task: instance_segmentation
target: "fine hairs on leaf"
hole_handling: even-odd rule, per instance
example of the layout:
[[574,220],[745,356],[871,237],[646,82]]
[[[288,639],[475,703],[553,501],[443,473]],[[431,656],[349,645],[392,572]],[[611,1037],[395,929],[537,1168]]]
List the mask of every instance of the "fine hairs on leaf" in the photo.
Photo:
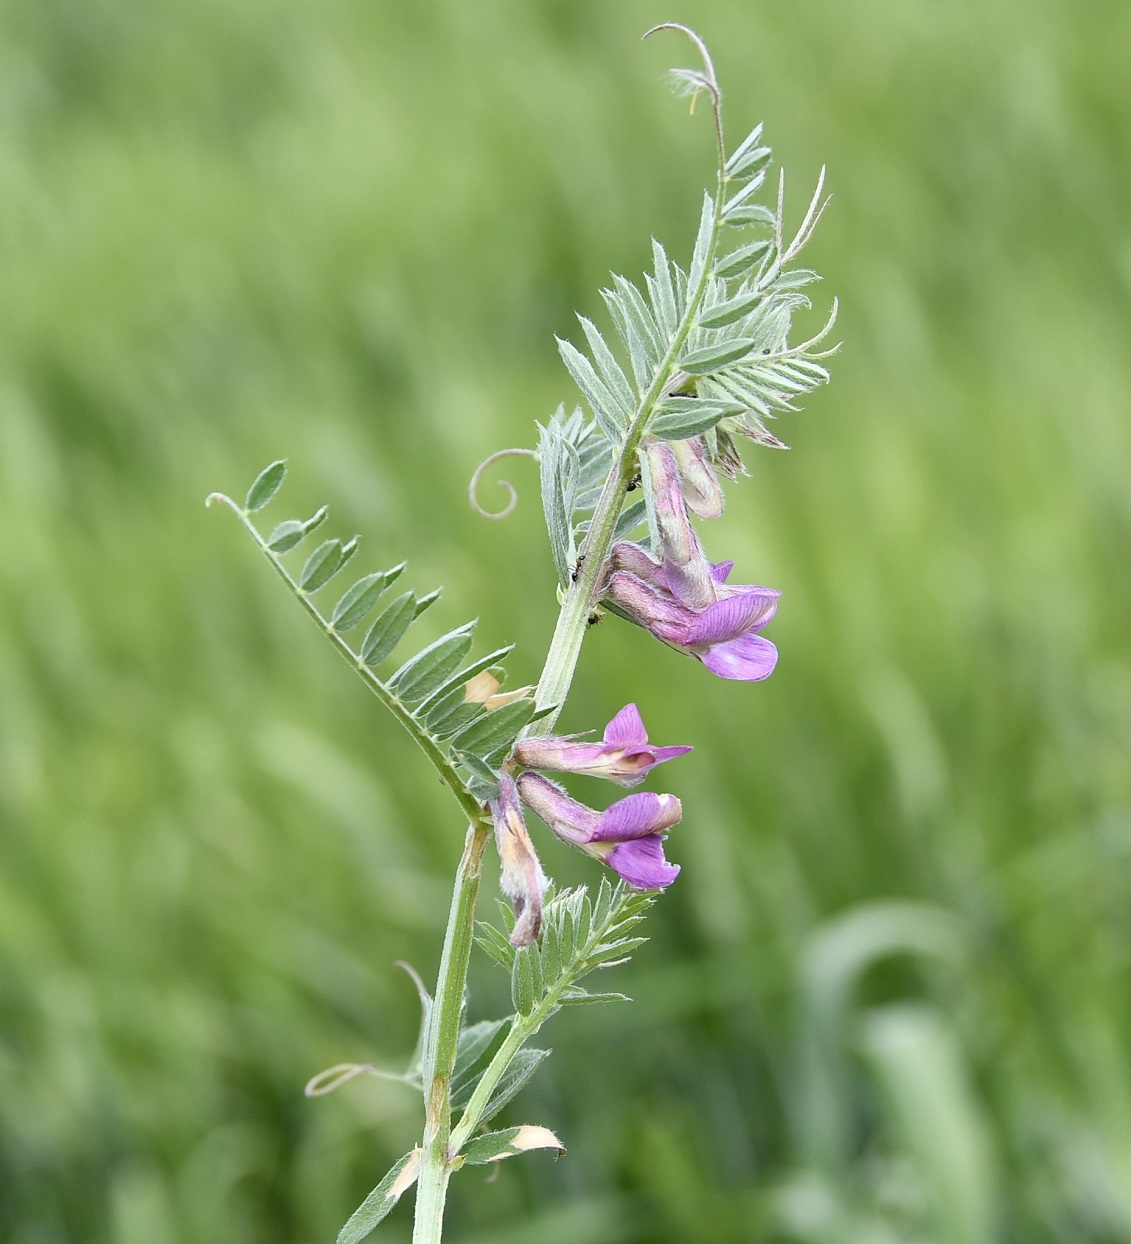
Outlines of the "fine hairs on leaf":
[[[354,573],[359,537],[311,536],[328,522],[328,509],[265,524],[261,516],[283,496],[288,464],[277,459],[255,476],[242,504],[219,492],[207,499],[229,507],[286,588],[364,685],[407,732],[457,805],[464,836],[434,991],[408,967],[422,1003],[419,1042],[406,1073],[384,1072],[368,1063],[341,1062],[309,1080],[307,1095],[319,1098],[369,1075],[400,1082],[421,1094],[424,1119],[420,1143],[391,1167],[342,1228],[337,1244],[358,1244],[416,1186],[414,1244],[440,1244],[449,1179],[461,1167],[490,1164],[533,1151],[565,1152],[557,1134],[541,1124],[522,1123],[485,1132],[551,1053],[530,1042],[562,1007],[628,1001],[612,975],[646,942],[640,923],[680,870],[665,854],[665,838],[684,816],[676,795],[635,789],[594,809],[578,801],[558,778],[579,773],[632,789],[691,748],[652,744],[636,703],[619,708],[601,733],[556,734],[588,629],[606,613],[628,620],[722,679],[756,683],[771,674],[778,652],[759,632],[773,616],[779,592],[729,582],[731,562],[708,562],[696,524],[723,513],[723,482],[746,473],[739,445],[785,448],[767,425],[827,380],[836,300],[819,332],[798,342],[793,320],[808,309],[818,273],[797,263],[827,205],[823,169],[800,225],[787,242],[784,171],[772,202],[762,202],[773,158],[760,123],[728,151],[718,77],[704,40],[686,26],[667,22],[646,32],[676,34],[690,46],[695,64],[670,71],[674,88],[710,109],[716,158],[714,184],[694,191],[701,208],[695,237],[673,254],[653,237],[649,270],[635,280],[615,273],[600,295],[607,330],[587,313],[557,349],[578,396],[537,423],[537,446],[490,453],[470,478],[469,503],[481,517],[506,518],[519,502],[512,483],[498,478],[506,501],[494,510],[479,500],[484,474],[504,457],[536,458],[552,574],[527,579],[557,593],[559,613],[537,685],[502,689],[512,646],[485,644],[476,656],[476,622],[443,618],[439,636],[423,643],[416,623],[427,610],[444,615],[439,589],[418,592],[403,563],[380,554],[376,566]],[[474,944],[508,976],[512,1014],[478,1019],[466,996],[468,966]],[[544,873],[535,843],[549,835],[582,853],[607,874],[595,885],[557,891]],[[492,841],[498,853],[501,923],[476,919],[480,880]]]

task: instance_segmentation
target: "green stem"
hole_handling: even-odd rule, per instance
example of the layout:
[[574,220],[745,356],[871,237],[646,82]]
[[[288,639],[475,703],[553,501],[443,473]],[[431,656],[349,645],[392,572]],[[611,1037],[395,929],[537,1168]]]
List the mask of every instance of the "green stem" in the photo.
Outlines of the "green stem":
[[467,789],[447,755],[427,732],[420,729],[409,710],[350,647],[325,618],[260,535],[248,512],[223,494],[212,494],[236,513],[267,559],[330,641],[420,746],[458,802],[469,823],[465,847],[456,877],[435,994],[424,1043],[423,1080],[426,1118],[416,1204],[413,1244],[440,1244],[446,1193],[452,1169],[449,1159],[451,1123],[450,1089],[456,1054],[474,927],[474,916],[484,851],[493,825],[482,804]]
[[534,1036],[557,1006],[561,993],[571,984],[564,972],[562,979],[546,994],[529,1016],[516,1015],[506,1038],[481,1076],[456,1128],[452,1133],[449,1148],[453,1156],[459,1153],[479,1124],[481,1116],[489,1103],[499,1082],[515,1056],[525,1043]]
[[591,611],[597,602],[600,583],[628,490],[637,468],[637,453],[657,403],[664,397],[676,372],[676,363],[691,330],[709,280],[721,228],[726,177],[724,172],[722,139],[720,130],[718,176],[711,235],[702,273],[690,296],[677,330],[649,388],[641,398],[620,447],[617,460],[605,482],[581,549],[577,574],[566,593],[536,693],[536,702],[539,708],[555,705],[554,711],[535,723],[528,734],[550,734],[572,682]]
[[423,1062],[423,1079],[426,1119],[416,1203],[413,1244],[440,1244],[448,1181],[452,1172],[450,1087],[455,1060],[474,926],[474,915],[484,851],[491,827],[481,819],[470,827],[456,878],[433,1005],[427,1031]]

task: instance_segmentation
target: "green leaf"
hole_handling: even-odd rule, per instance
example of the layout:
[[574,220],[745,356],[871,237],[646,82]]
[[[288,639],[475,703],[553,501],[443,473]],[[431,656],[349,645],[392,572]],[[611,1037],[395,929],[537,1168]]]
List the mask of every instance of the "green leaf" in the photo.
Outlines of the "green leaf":
[[821,276],[813,270],[799,268],[782,272],[773,282],[772,287],[775,291],[780,291],[800,288],[821,280]]
[[572,988],[564,991],[561,995],[561,1003],[574,1005],[585,1004],[596,1004],[616,1001],[631,1002],[631,998],[625,994],[613,992],[601,993],[593,993],[580,988]]
[[423,703],[417,711],[427,712],[436,707],[452,693],[463,690],[467,682],[480,673],[496,665],[513,650],[514,644],[499,648],[477,660],[454,675],[432,693]]
[[451,1105],[454,1110],[462,1109],[470,1098],[488,1060],[488,1055],[493,1055],[500,1033],[510,1020],[502,1019],[479,1022],[461,1029],[457,1042],[456,1058],[451,1081]]
[[638,387],[646,386],[650,372],[646,346],[643,338],[631,315],[623,296],[616,292],[604,288],[601,294],[608,308],[619,335],[628,348],[632,371]]
[[674,335],[678,326],[679,319],[669,260],[663,247],[657,240],[653,239],[652,244],[655,272],[654,281],[649,282],[650,291],[654,294],[653,301],[658,322],[662,325],[666,337],[669,341]]
[[391,571],[373,573],[365,576],[344,593],[335,606],[331,618],[331,626],[340,634],[346,633],[358,625],[370,611],[386,589],[391,579]]
[[763,123],[759,122],[751,132],[735,150],[726,162],[725,172],[731,174],[735,166],[743,160],[749,152],[759,144],[763,130]]
[[764,183],[767,174],[763,171],[754,175],[724,204],[723,211],[724,220],[729,213],[739,210],[751,200]]
[[731,279],[745,273],[762,261],[771,248],[772,242],[767,239],[740,248],[722,259],[715,265],[714,276],[724,279]]
[[303,528],[304,534],[309,534],[324,522],[328,515],[329,511],[329,507],[324,505],[318,509],[314,515],[303,524]]
[[690,375],[707,375],[742,358],[749,353],[754,343],[753,338],[736,338],[690,352],[679,362],[679,368]]
[[535,986],[534,960],[537,954],[537,946],[530,946],[517,951],[512,968],[511,986],[512,1000],[516,1010],[520,1015],[529,1016],[534,1010],[538,997]]
[[471,645],[474,621],[441,637],[412,657],[388,679],[388,684],[402,700],[409,702],[421,699],[438,688],[461,662]]
[[413,620],[415,597],[409,590],[397,598],[379,615],[367,633],[361,649],[361,656],[366,665],[375,666],[391,653]]
[[747,316],[766,296],[764,291],[750,291],[742,294],[726,302],[718,304],[702,312],[697,320],[702,328],[715,328],[731,324]]
[[749,225],[774,225],[776,221],[776,216],[773,210],[763,205],[747,205],[724,212],[724,222],[728,225],[738,227]]
[[483,705],[475,702],[464,702],[462,690],[451,694],[440,701],[436,705],[428,714],[426,719],[428,727],[438,738],[447,738],[467,727],[485,712]]
[[477,756],[469,755],[457,755],[458,762],[466,768],[470,775],[469,787],[482,802],[493,798],[498,788],[498,774],[485,760]]
[[593,323],[586,317],[579,315],[578,319],[582,326],[601,377],[616,401],[626,421],[632,414],[635,406],[636,396],[624,373],[604,338]]
[[481,921],[476,924],[477,934],[476,939],[482,948],[510,971],[516,953],[515,949],[510,943],[506,935],[490,924]]
[[414,620],[423,614],[428,608],[438,600],[441,594],[441,589],[435,589],[435,590],[423,596],[416,599],[414,608],[413,619]]
[[261,472],[250,487],[245,500],[245,509],[250,512],[258,511],[267,505],[278,491],[283,482],[286,471],[286,459],[275,461]]
[[266,540],[267,548],[276,553],[282,553],[288,551],[300,542],[306,533],[303,523],[297,520],[286,520],[277,525]]
[[597,421],[611,441],[618,441],[626,426],[626,418],[617,401],[597,375],[590,361],[569,342],[556,337],[560,355],[571,375],[589,404]]
[[648,938],[640,936],[620,939],[614,942],[600,945],[590,952],[587,957],[592,964],[609,966],[614,962],[618,963],[630,956],[632,952],[647,942]]
[[329,539],[320,544],[311,554],[307,560],[300,575],[300,587],[307,592],[316,591],[328,581],[342,566],[342,545],[338,539]]
[[459,752],[481,757],[488,756],[513,740],[533,717],[535,706],[532,698],[513,701],[490,712],[456,735],[452,742],[453,749]]
[[550,922],[546,922],[542,934],[540,942],[541,965],[543,976],[544,986],[548,987],[553,985],[561,974],[562,966],[558,933],[556,926]]
[[551,1051],[542,1049],[527,1048],[518,1051],[501,1078],[494,1093],[480,1117],[480,1124],[488,1122],[521,1090]]
[[715,204],[711,195],[707,193],[704,198],[700,222],[688,275],[688,289],[695,290],[706,265],[714,223]]
[[568,585],[571,566],[575,556],[570,519],[571,502],[567,495],[570,473],[569,448],[561,432],[561,407],[546,428],[541,428],[539,443],[540,479],[544,513],[554,562],[561,585]]
[[639,500],[627,507],[622,513],[618,519],[614,535],[614,543],[622,540],[646,519],[647,505],[644,500]]
[[625,278],[614,274],[614,283],[632,323],[641,339],[649,366],[654,367],[659,363],[663,355],[667,340],[666,335],[654,316],[640,290]]
[[505,1019],[481,1021],[462,1028],[458,1037],[455,1064],[453,1072],[453,1079],[462,1078],[481,1060],[499,1032],[509,1021]]
[[419,1173],[421,1150],[415,1149],[403,1157],[393,1166],[346,1223],[337,1237],[337,1244],[356,1244],[367,1237],[392,1209],[405,1191],[415,1183]]
[[716,425],[722,418],[741,412],[744,408],[733,403],[709,398],[670,398],[665,401],[649,425],[649,431],[659,439],[668,440],[682,440],[695,436]]
[[768,147],[754,147],[738,155],[732,156],[726,167],[726,173],[728,177],[738,179],[748,178],[766,169],[772,156],[772,149]]

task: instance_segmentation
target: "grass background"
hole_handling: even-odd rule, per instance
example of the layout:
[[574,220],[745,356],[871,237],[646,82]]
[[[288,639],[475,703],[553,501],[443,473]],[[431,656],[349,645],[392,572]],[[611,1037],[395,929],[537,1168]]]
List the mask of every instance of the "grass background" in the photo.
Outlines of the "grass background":
[[[612,270],[638,274],[653,233],[685,261],[712,161],[706,118],[665,94],[660,71],[688,58],[673,38],[637,43],[654,21],[687,20],[713,45],[734,142],[759,118],[790,176],[795,221],[823,162],[836,198],[808,254],[843,307],[833,385],[777,426],[791,453],[756,452],[707,548],[785,595],[772,631],[783,660],[765,685],[728,685],[613,619],[592,632],[564,727],[592,728],[631,697],[657,740],[697,745],[666,778],[687,809],[670,849],[685,871],[651,921],[653,941],[615,981],[638,1001],[555,1019],[554,1056],[507,1117],[554,1126],[571,1152],[508,1163],[493,1184],[466,1173],[453,1185],[449,1237],[457,1244],[768,1241],[1074,1244],[1131,1241],[1131,639],[1131,362],[1131,118],[1125,77],[1131,10],[1125,3],[695,0],[676,10],[649,0],[435,0],[7,0],[0,20],[0,1237],[15,1244],[325,1241],[419,1131],[419,1102],[395,1084],[356,1084],[321,1102],[300,1096],[311,1073],[348,1058],[402,1066],[415,1040],[415,994],[392,963],[402,957],[432,975],[461,828],[419,758],[281,592],[231,519],[200,504],[214,487],[237,492],[272,457],[289,457],[288,512],[330,501],[335,532],[362,531],[365,569],[411,557],[408,585],[447,591],[422,628],[479,616],[482,643],[518,642],[511,677],[534,681],[556,607],[530,464],[513,464],[521,507],[505,525],[472,519],[464,498],[470,469],[499,445],[532,443],[533,422],[573,395],[554,348]],[[472,1017],[502,1013],[503,983],[476,962]],[[562,881],[589,879],[593,869],[543,838],[543,862]],[[410,1211],[402,1206],[381,1238],[408,1240]]]

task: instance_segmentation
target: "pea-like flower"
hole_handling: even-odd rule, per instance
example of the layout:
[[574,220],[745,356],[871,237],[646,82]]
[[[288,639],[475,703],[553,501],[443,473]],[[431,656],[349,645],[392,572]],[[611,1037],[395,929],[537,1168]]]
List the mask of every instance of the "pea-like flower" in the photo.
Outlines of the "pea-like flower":
[[496,841],[502,867],[500,888],[512,904],[516,920],[510,939],[512,944],[519,948],[529,945],[538,937],[542,922],[542,901],[548,882],[539,862],[525,824],[515,782],[512,777],[505,773],[501,775],[497,797],[490,802]]
[[683,603],[668,586],[663,567],[652,560],[645,550],[635,545],[621,544],[613,548],[612,571],[607,580],[606,594],[624,614],[666,643],[690,654],[721,678],[756,682],[769,676],[776,664],[777,648],[757,633],[773,618],[780,592],[755,585],[727,585],[726,578],[733,563],[709,564],[715,598],[708,606],[698,610]]
[[697,658],[714,673],[728,679],[755,681],[768,677],[777,662],[776,646],[757,633],[773,618],[780,592],[760,586],[727,584],[733,561],[714,564],[706,560],[688,515],[675,456],[666,444],[653,444],[647,453],[661,547],[661,561],[656,561],[643,547],[626,542],[615,545],[612,551],[604,592],[622,613],[661,640]]
[[602,813],[575,801],[559,786],[539,774],[525,773],[516,782],[520,796],[560,839],[607,864],[630,886],[640,889],[663,889],[674,881],[680,869],[666,860],[663,850],[664,831],[680,821],[683,808],[678,798],[670,794],[638,793],[623,797]]
[[576,736],[532,738],[521,741],[514,750],[513,759],[522,768],[579,773],[605,778],[627,787],[638,785],[656,765],[690,752],[690,746],[657,747],[649,743],[647,733],[636,705],[631,702],[618,712],[607,725],[601,743],[578,741]]

